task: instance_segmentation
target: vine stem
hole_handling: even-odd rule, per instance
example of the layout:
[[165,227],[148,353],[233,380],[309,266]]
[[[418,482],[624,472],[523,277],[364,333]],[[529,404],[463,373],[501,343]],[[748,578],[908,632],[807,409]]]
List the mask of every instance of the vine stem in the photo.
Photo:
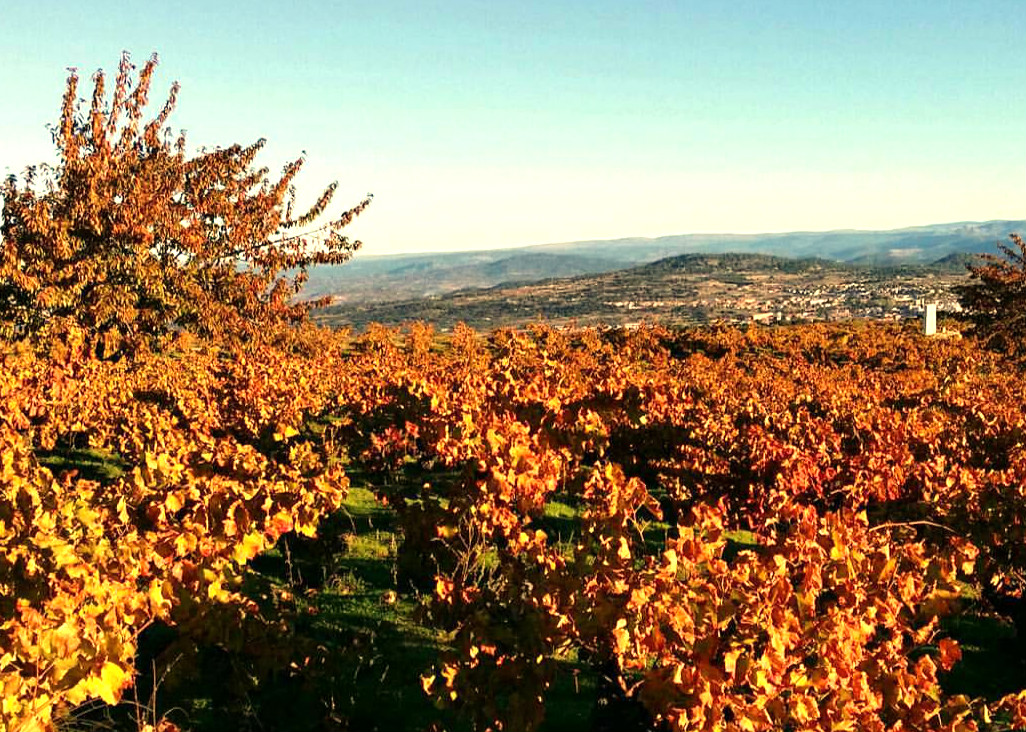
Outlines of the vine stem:
[[947,526],[927,520],[918,520],[907,522],[887,522],[871,527],[869,531],[876,531],[891,528],[904,527],[927,526],[938,528],[953,534],[959,533]]

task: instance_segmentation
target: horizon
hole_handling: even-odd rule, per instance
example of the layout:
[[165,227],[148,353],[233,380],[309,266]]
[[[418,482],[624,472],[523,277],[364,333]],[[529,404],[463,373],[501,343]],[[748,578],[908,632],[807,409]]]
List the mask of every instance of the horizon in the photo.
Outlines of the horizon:
[[[1026,218],[1016,219],[963,220],[910,225],[884,229],[840,228],[808,230],[762,231],[747,232],[735,231],[707,231],[674,233],[651,236],[631,236],[591,239],[581,239],[545,242],[475,249],[431,250],[433,251],[404,251],[379,254],[368,254],[361,247],[353,256],[371,257],[404,257],[422,255],[470,254],[477,252],[487,252],[512,251],[553,246],[599,243],[613,243],[629,241],[643,241],[647,242],[684,237],[766,237],[792,235],[841,234],[877,234],[956,226],[968,226],[1001,223],[1026,223]],[[1004,238],[995,241],[1005,242]],[[1008,234],[1020,232],[1009,231]],[[735,253],[746,253],[740,250]]]
[[363,257],[513,249],[552,243],[726,233],[740,235],[854,230],[881,231],[934,225],[937,221],[975,222],[1026,219],[1026,68],[1018,48],[1026,23],[1019,0],[942,6],[923,0],[824,7],[809,0],[773,7],[751,2],[728,8],[709,0],[689,3],[529,2],[510,7],[466,0],[430,4],[391,0],[374,5],[317,3],[298,12],[266,1],[212,4],[186,0],[177,7],[142,8],[115,0],[102,0],[89,7],[52,0],[6,9],[0,36],[0,116],[0,174],[20,174],[25,166],[53,159],[47,124],[56,120],[68,67],[78,67],[85,95],[93,68],[114,74],[123,48],[138,66],[154,51],[160,55],[149,112],[156,113],[173,79],[183,85],[170,127],[187,130],[189,149],[268,138],[258,163],[274,170],[305,151],[307,163],[297,182],[301,201],[309,201],[332,180],[340,181],[332,212],[344,210],[372,191],[375,203],[346,232],[364,242]]

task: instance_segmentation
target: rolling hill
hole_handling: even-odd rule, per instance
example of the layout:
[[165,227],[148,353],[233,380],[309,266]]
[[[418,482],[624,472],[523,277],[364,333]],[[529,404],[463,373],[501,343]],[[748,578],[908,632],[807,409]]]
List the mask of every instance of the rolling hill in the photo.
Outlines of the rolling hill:
[[692,253],[605,273],[532,281],[510,282],[487,288],[469,288],[425,298],[359,303],[337,303],[315,313],[315,319],[327,325],[360,329],[373,322],[394,326],[414,320],[426,321],[445,331],[461,320],[480,330],[545,320],[557,325],[627,325],[645,320],[675,325],[689,325],[713,322],[743,323],[756,321],[789,322],[856,318],[899,319],[918,315],[924,301],[939,302],[946,311],[958,310],[952,287],[967,280],[964,269],[957,271],[946,265],[871,265],[810,257],[798,259],[748,253],[696,254]]
[[1026,221],[955,222],[885,231],[839,230],[835,231],[752,234],[691,234],[660,237],[583,241],[537,245],[507,249],[403,255],[375,256],[362,251],[347,265],[313,269],[304,296],[331,296],[336,302],[355,305],[433,297],[471,287],[488,288],[507,282],[535,282],[554,277],[571,277],[606,273],[681,255],[737,252],[796,258],[816,257],[825,260],[875,266],[893,266],[928,264],[944,258],[954,270],[962,271],[960,255],[992,251],[996,242],[1006,240],[1009,233],[1026,231]]

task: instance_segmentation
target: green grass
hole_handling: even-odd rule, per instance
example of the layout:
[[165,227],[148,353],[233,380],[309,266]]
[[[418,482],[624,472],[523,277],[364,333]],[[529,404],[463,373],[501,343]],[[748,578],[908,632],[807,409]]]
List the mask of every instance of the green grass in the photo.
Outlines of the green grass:
[[[300,674],[275,673],[254,683],[246,678],[246,662],[214,647],[203,647],[196,658],[189,659],[187,679],[158,688],[158,709],[188,730],[283,730],[302,732],[326,729],[381,731],[426,729],[436,720],[452,732],[469,731],[469,723],[451,711],[437,709],[421,687],[421,675],[429,672],[447,646],[447,635],[418,620],[421,598],[414,588],[397,586],[397,552],[401,541],[393,511],[381,505],[368,487],[352,487],[343,510],[325,521],[316,540],[303,540],[293,536],[254,560],[248,574],[245,591],[259,603],[265,616],[272,617],[276,611],[292,619],[295,646],[288,662],[306,666]],[[560,674],[550,692],[545,732],[590,730],[596,695],[595,676],[572,656],[558,659]],[[148,644],[175,649],[173,629],[149,630]],[[140,678],[140,694],[147,696],[152,685]],[[157,665],[171,661],[166,650]],[[571,518],[572,510],[556,509]]]
[[394,513],[381,506],[367,488],[352,488],[345,506],[346,517],[340,520],[351,524],[344,536],[344,552],[335,560],[333,577],[313,598],[310,606],[316,609],[305,632],[329,647],[335,646],[339,652],[325,689],[336,705],[336,714],[353,729],[377,730],[424,729],[438,714],[421,688],[420,675],[429,668],[445,645],[443,635],[415,621],[418,598],[399,593],[396,584],[396,552],[401,539],[393,527]]
[[75,471],[79,478],[106,483],[117,479],[124,475],[129,466],[116,454],[105,450],[93,448],[76,449],[72,448],[57,448],[47,451],[37,451],[36,455],[40,463],[51,471],[58,478],[64,473]]

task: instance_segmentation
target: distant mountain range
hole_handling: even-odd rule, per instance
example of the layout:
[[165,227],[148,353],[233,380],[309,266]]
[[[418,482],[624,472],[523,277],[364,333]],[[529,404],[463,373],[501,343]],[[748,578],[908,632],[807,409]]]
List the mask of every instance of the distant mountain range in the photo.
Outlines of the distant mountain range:
[[847,230],[758,234],[692,234],[647,238],[629,238],[546,244],[505,249],[382,256],[360,253],[347,265],[314,268],[304,293],[307,297],[330,295],[338,302],[355,304],[404,300],[435,296],[468,288],[487,288],[509,282],[535,282],[552,278],[607,273],[686,254],[718,254],[737,252],[797,258],[816,258],[857,265],[890,266],[936,264],[939,269],[963,269],[967,255],[995,251],[995,243],[1007,241],[1009,233],[1026,231],[1026,220],[1011,221],[963,222],[881,231]]

